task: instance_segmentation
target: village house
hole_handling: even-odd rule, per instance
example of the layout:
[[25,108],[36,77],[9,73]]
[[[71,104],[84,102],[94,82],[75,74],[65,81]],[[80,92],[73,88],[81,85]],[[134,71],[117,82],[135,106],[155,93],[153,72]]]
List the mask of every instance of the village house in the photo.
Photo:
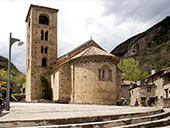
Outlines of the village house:
[[144,101],[146,105],[150,105],[154,104],[161,107],[170,107],[170,67],[167,67],[157,72],[156,73],[154,68],[151,72],[151,75],[146,78],[146,83],[144,85],[140,84],[136,84],[138,85],[130,89],[131,95],[131,105],[137,105],[141,104],[141,101]]
[[41,85],[40,76],[43,75],[47,78],[50,86],[52,90],[52,100],[56,102],[63,102],[79,104],[96,104],[111,105],[115,105],[121,102],[121,72],[117,66],[120,60],[115,56],[108,53],[95,42],[92,38],[86,42],[79,46],[73,50],[60,57],[57,56],[57,14],[59,10],[41,6],[31,5],[28,11],[26,19],[27,26],[26,67],[26,101],[31,101],[41,99]]
[[129,89],[133,87],[134,84],[135,86],[136,82],[128,80],[124,80],[122,77],[121,82],[121,97],[123,101],[123,104],[128,104],[126,103],[130,102],[130,97],[129,93],[130,93]]

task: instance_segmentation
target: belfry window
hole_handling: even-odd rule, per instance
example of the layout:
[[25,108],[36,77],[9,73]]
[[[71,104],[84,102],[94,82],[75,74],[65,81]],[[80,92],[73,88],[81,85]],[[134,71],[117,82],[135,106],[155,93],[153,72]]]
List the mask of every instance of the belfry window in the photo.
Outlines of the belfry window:
[[43,49],[44,49],[42,45],[41,49],[41,53],[43,53]]
[[45,49],[45,54],[47,54],[47,46]]
[[42,67],[46,67],[46,58],[42,58]]
[[39,18],[39,24],[41,24],[48,25],[49,23],[49,21],[47,17],[43,15],[40,15]]
[[45,39],[47,42],[48,38],[48,31],[46,31],[45,34]]
[[44,32],[45,31],[41,30],[41,40],[45,39],[44,38]]

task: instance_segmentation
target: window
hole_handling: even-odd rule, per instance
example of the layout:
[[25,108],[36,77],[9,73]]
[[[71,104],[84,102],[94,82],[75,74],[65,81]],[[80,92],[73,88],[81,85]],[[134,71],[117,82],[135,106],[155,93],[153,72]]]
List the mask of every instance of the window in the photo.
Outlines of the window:
[[112,70],[110,69],[109,68],[107,65],[105,65],[100,69],[99,70],[99,80],[107,80],[105,81],[109,80],[112,80]]
[[46,58],[42,58],[42,67],[46,67]]
[[55,72],[53,75],[53,84],[55,84]]
[[41,30],[41,40],[44,40],[44,32],[45,31]]
[[147,92],[151,92],[151,87],[147,87]]
[[47,17],[43,15],[40,15],[39,18],[39,24],[41,24],[48,25],[49,23],[49,21]]
[[45,54],[47,54],[47,46],[45,49]]
[[48,31],[46,31],[45,34],[45,39],[47,42],[48,38]]
[[111,80],[112,80],[112,70],[110,68],[108,71],[108,79]]
[[41,53],[43,53],[43,49],[44,49],[42,45],[41,49]]
[[146,97],[141,97],[141,101],[146,101]]
[[167,99],[168,97],[168,89],[165,89],[165,93]]
[[103,69],[102,72],[102,79],[106,78],[105,77],[105,69]]

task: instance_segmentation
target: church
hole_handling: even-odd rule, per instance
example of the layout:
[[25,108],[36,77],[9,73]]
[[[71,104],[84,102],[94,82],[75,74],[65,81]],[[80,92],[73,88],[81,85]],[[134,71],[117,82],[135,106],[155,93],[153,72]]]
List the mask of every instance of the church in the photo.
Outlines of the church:
[[52,90],[52,95],[51,99],[55,102],[66,102],[74,104],[82,104],[111,105],[115,105],[121,102],[121,70],[117,66],[120,60],[115,56],[106,52],[103,48],[98,45],[92,38],[86,42],[69,52],[62,56],[58,57],[57,54],[57,18],[58,20],[57,14],[59,10],[47,7],[40,6],[34,5],[30,5],[26,18],[27,27],[26,31],[27,35],[26,54],[26,101],[30,102],[34,100],[41,99],[41,85],[40,76],[43,75],[48,79],[49,85]]

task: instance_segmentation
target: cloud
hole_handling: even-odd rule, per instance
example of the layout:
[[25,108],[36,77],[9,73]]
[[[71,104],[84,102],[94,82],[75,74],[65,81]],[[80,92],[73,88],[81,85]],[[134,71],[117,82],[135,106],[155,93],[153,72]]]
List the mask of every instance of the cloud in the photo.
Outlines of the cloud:
[[170,13],[170,9],[168,6],[170,5],[170,1],[168,0],[131,0],[113,0],[111,1],[104,1],[104,7],[105,9],[103,13],[103,16],[107,16],[112,15],[114,18],[115,16],[115,23],[118,24],[131,21],[132,22],[141,22],[145,23],[146,22],[150,22],[153,20],[159,20],[163,18]]
[[26,25],[25,20],[30,4],[32,4],[54,8],[59,9],[58,16],[58,29],[57,27],[58,35],[58,56],[65,54],[90,39],[92,35],[93,40],[109,52],[113,49],[118,45],[132,36],[144,31],[156,23],[160,21],[168,15],[170,11],[169,4],[170,6],[170,0],[102,0],[104,1],[97,0],[93,1],[89,0],[85,0],[77,1],[78,0],[48,1],[43,0],[41,1],[17,1],[13,0],[11,1],[0,1],[0,10],[1,14],[0,27],[0,55],[8,58],[9,33],[12,32],[12,37],[20,39],[25,42],[24,46],[18,47],[16,43],[12,47],[12,61],[17,67],[21,72],[26,72]]

